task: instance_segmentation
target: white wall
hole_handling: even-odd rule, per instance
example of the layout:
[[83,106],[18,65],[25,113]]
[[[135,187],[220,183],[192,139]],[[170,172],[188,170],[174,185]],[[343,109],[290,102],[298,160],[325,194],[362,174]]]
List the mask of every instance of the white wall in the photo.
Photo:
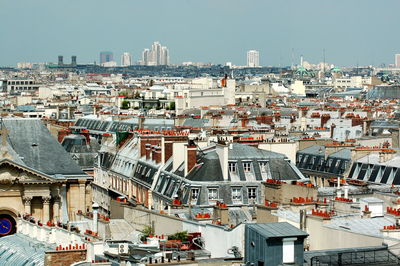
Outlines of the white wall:
[[282,143],[277,142],[279,143],[260,143],[258,147],[259,149],[280,153],[286,155],[292,163],[296,163],[296,153],[298,149],[297,144],[296,142]]
[[220,226],[209,224],[200,224],[183,221],[183,230],[190,232],[201,232],[202,237],[205,241],[205,249],[211,252],[211,258],[226,257],[235,257],[231,254],[228,254],[228,250],[234,246],[238,247],[238,249],[244,257],[244,233],[245,225],[241,224],[231,230],[225,230]]

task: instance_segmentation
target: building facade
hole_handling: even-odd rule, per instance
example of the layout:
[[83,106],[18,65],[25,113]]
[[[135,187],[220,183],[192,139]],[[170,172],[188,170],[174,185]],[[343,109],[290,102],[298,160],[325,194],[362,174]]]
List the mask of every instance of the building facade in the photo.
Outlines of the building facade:
[[100,65],[110,62],[114,61],[113,54],[112,52],[108,51],[102,51],[104,52],[100,52]]
[[121,56],[121,66],[125,66],[124,67],[132,65],[132,57],[130,53],[126,52]]
[[259,51],[255,50],[249,50],[247,53],[247,67],[259,67]]

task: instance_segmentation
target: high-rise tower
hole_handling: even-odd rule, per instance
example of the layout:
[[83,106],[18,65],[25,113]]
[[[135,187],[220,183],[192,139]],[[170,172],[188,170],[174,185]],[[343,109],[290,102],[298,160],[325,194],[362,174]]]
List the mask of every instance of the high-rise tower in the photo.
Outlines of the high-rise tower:
[[259,67],[259,51],[255,50],[249,50],[247,53],[247,67]]
[[130,53],[126,52],[121,56],[121,66],[128,66],[132,65],[132,57]]
[[100,52],[100,64],[103,64],[109,62],[114,61],[113,58],[113,53],[109,51],[102,51],[104,52]]

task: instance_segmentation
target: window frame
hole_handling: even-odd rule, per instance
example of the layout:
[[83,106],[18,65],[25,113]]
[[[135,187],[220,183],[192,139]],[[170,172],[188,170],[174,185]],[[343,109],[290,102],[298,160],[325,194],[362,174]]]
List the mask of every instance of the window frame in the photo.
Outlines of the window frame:
[[235,204],[236,203],[242,202],[243,198],[242,187],[233,187],[231,188],[232,200]]
[[[249,200],[257,200],[257,187],[247,187],[247,196]],[[250,193],[251,190],[255,190],[254,191],[254,195],[252,195],[253,193]]]
[[243,169],[245,173],[249,173],[252,172],[252,162],[250,161],[244,161],[246,162],[242,162]]
[[[208,200],[211,201],[217,201],[218,199],[219,193],[218,188],[214,187],[210,187],[209,189],[208,187],[207,196]],[[210,192],[212,191],[215,191],[216,193],[215,198],[211,198],[210,196],[211,196]]]

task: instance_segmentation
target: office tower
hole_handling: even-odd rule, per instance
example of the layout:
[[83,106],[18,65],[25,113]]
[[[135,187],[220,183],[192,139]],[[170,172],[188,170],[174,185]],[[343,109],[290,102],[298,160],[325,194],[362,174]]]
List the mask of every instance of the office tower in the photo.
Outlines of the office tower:
[[395,66],[396,68],[400,68],[400,54],[395,54]]
[[59,55],[61,56],[58,56],[58,65],[61,66],[63,65],[63,56]]
[[259,67],[259,52],[256,50],[249,50],[247,53],[247,67]]
[[144,49],[144,51],[142,53],[142,61],[143,65],[148,65],[149,60],[149,56],[150,50],[148,49]]
[[169,65],[169,51],[167,47],[165,46],[160,46],[162,45],[158,42],[154,42],[152,45],[151,49],[145,49],[142,53],[142,63],[145,65],[151,65],[155,66],[160,65]]
[[105,63],[113,61],[113,53],[109,51],[102,51],[104,52],[100,52],[100,63],[101,65]]
[[126,52],[121,56],[121,66],[128,66],[132,65],[132,57],[130,53]]
[[154,54],[153,53],[153,58],[156,65],[160,65],[161,59],[161,53],[162,48],[160,43],[158,42],[154,42],[152,46],[152,50]]
[[160,65],[169,65],[169,51],[167,47],[163,46],[162,45],[161,52],[161,58]]
[[76,56],[72,56],[71,59],[71,66],[76,66],[77,64],[77,57]]

